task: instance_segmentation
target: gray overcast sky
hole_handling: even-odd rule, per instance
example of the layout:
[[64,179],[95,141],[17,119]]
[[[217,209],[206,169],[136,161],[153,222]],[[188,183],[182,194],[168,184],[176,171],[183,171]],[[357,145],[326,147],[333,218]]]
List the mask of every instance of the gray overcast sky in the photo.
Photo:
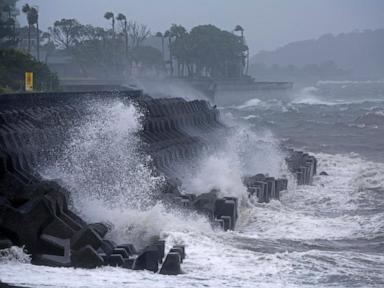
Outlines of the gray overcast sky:
[[[354,30],[384,28],[384,0],[229,0],[28,0],[20,0],[19,6],[25,3],[39,6],[41,27],[45,29],[58,19],[65,18],[75,18],[84,24],[92,24],[102,26],[108,26],[107,21],[103,18],[104,12],[109,11],[117,13],[122,12],[129,18],[148,25],[152,32],[164,31],[173,23],[181,24],[189,29],[195,25],[204,24],[213,24],[225,30],[232,30],[235,25],[239,24],[244,27],[248,43],[253,54],[260,50],[271,50],[292,41],[316,38],[326,33],[333,33],[350,32]],[[25,25],[25,18],[22,14],[19,19],[21,23]]]

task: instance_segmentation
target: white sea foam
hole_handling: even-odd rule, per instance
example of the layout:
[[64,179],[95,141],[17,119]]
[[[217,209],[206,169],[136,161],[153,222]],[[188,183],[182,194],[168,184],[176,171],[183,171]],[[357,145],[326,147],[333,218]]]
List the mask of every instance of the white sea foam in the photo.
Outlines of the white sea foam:
[[183,181],[183,188],[187,193],[200,194],[216,189],[220,191],[221,196],[231,196],[240,198],[247,198],[247,193],[246,189],[242,183],[242,177],[261,173],[265,173],[277,177],[288,174],[284,159],[284,154],[280,151],[276,138],[268,131],[253,132],[249,127],[238,125],[228,137],[224,139],[222,144],[217,151],[203,157],[197,164],[194,169],[185,169],[184,173],[180,175]]
[[[58,160],[56,167],[50,167],[50,175],[54,178],[61,177],[68,186],[74,188],[74,197],[84,197],[82,204],[76,207],[88,221],[108,221],[114,224],[113,230],[107,237],[118,242],[131,242],[142,247],[148,239],[158,235],[167,240],[167,248],[174,243],[184,243],[187,247],[187,257],[182,266],[185,274],[174,277],[164,276],[147,272],[130,271],[118,268],[106,267],[93,270],[33,266],[27,263],[28,256],[22,253],[0,259],[0,281],[31,287],[213,287],[338,287],[381,287],[377,283],[383,283],[384,256],[380,253],[343,250],[344,246],[317,249],[320,240],[327,242],[371,238],[384,233],[384,211],[371,212],[375,201],[383,201],[384,173],[384,164],[366,161],[354,154],[342,155],[316,154],[319,161],[319,171],[326,171],[329,175],[316,178],[313,186],[296,187],[291,179],[288,191],[282,193],[281,202],[273,201],[268,204],[247,203],[241,207],[240,216],[236,232],[225,232],[213,231],[205,218],[194,214],[186,215],[181,211],[171,211],[162,205],[152,203],[152,196],[161,179],[153,177],[147,163],[151,161],[139,152],[140,143],[135,135],[140,129],[140,113],[130,106],[115,102],[104,108],[93,107],[86,121],[74,131],[64,157]],[[255,133],[246,128],[237,126],[236,133],[225,141],[222,149],[203,160],[195,174],[188,175],[190,182],[185,182],[187,191],[199,194],[210,188],[220,188],[224,195],[247,196],[241,181],[241,175],[267,172],[272,176],[279,176],[287,173],[281,152],[273,135],[265,131]],[[106,184],[97,179],[102,176],[108,176]],[[132,205],[130,199],[137,201],[141,205]],[[105,171],[98,169],[107,166]],[[75,170],[68,169],[74,165]],[[232,124],[237,124],[232,118]]]
[[0,250],[0,263],[7,263],[5,264],[14,263],[30,263],[31,260],[30,255],[26,254],[23,247],[12,246],[12,247],[5,249]]
[[[355,213],[360,209],[361,197],[365,197],[371,188],[383,187],[382,176],[382,164],[365,161],[356,155],[339,155],[317,154],[319,161],[319,171],[327,171],[328,175],[315,178],[314,186],[292,187],[282,195],[282,201],[248,207],[237,232],[213,232],[202,218],[186,218],[169,215],[160,206],[145,216],[131,214],[122,211],[110,217],[122,223],[136,217],[151,227],[156,226],[163,228],[163,237],[170,243],[186,243],[187,257],[182,266],[184,274],[175,277],[165,276],[143,271],[131,271],[118,268],[106,267],[90,270],[67,268],[53,268],[36,266],[16,261],[11,262],[0,261],[0,279],[5,282],[32,287],[171,287],[179,286],[186,287],[286,287],[350,287],[352,282],[356,287],[381,287],[375,284],[383,281],[384,256],[379,253],[367,253],[349,250],[316,249],[319,240],[334,241],[359,237],[367,237],[381,230],[383,221],[382,212],[374,216]],[[110,211],[96,206],[100,212],[97,217]]]
[[[384,165],[363,160],[357,156],[351,155],[338,155],[318,154],[319,164],[318,171],[326,171],[330,176],[317,176],[313,186],[294,187],[281,195],[281,201],[266,205],[264,204],[255,209],[243,228],[238,228],[255,237],[278,239],[282,237],[290,239],[335,239],[353,237],[364,237],[376,231],[382,224],[375,218],[376,221],[372,222],[372,215],[356,215],[356,211],[363,202],[370,200],[370,194],[367,189],[384,189]],[[375,217],[383,219],[384,213]]]
[[252,98],[254,99],[251,99],[247,101],[243,104],[235,107],[235,108],[240,109],[251,108],[257,106],[262,102],[261,100],[257,98]]
[[320,97],[318,92],[319,92],[318,88],[311,86],[310,87],[306,87],[302,89],[295,94],[293,99],[292,102],[294,104],[298,104],[317,105],[335,105],[338,103],[326,100],[325,100]]
[[384,80],[367,80],[363,81],[345,80],[338,81],[334,80],[321,80],[317,82],[316,85],[333,84],[340,84],[338,85],[347,84],[384,84]]
[[256,118],[260,118],[257,116],[252,114],[250,115],[249,115],[242,117],[244,120],[248,120]]
[[[151,213],[157,214],[149,209],[155,205],[154,196],[158,192],[157,188],[162,184],[162,177],[155,177],[152,172],[150,166],[151,159],[142,152],[140,138],[136,135],[141,129],[140,114],[134,106],[117,101],[97,102],[86,107],[88,112],[83,122],[74,127],[70,131],[70,138],[64,150],[60,154],[54,164],[44,169],[43,174],[48,178],[59,179],[71,192],[72,204],[74,209],[86,220],[90,222],[100,221],[114,223],[115,225],[111,235],[117,241],[128,240],[121,235],[122,239],[118,239],[116,230],[128,235],[132,230],[143,237],[143,241],[133,241],[142,245],[152,236],[158,232],[154,227],[146,225],[146,217],[150,217]],[[123,218],[118,223],[119,215]],[[125,223],[125,228],[121,222]]]

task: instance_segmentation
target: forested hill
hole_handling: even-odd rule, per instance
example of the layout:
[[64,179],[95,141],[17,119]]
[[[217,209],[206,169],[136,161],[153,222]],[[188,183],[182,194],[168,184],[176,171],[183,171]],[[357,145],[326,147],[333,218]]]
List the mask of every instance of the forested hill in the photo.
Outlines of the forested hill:
[[359,78],[384,78],[384,29],[378,29],[376,30],[367,30],[360,32],[345,33],[337,35],[327,34],[317,39],[293,42],[274,51],[264,51],[260,52],[252,58],[251,63],[264,64],[268,66],[277,65],[281,67],[287,67],[292,65],[296,68],[300,69],[312,64],[320,66],[327,62],[334,62],[338,68],[349,72],[349,76]]

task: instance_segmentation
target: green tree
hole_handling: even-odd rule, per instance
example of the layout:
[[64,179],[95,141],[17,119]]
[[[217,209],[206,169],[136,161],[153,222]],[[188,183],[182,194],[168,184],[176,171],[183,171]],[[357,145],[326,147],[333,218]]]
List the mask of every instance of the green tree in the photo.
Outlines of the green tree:
[[145,40],[146,39],[147,39],[150,34],[150,31],[146,25],[140,24],[134,21],[130,21],[128,25],[128,30],[129,36],[131,40],[131,46],[134,48],[141,46]]
[[55,22],[53,26],[49,28],[49,31],[55,44],[62,49],[68,49],[72,47],[77,43],[78,43],[83,31],[83,26],[75,19],[62,19]]
[[0,46],[6,48],[8,47],[12,47],[16,46],[17,42],[16,35],[15,19],[12,18],[11,11],[11,7],[8,5],[6,5],[0,1]]
[[116,18],[120,23],[125,40],[125,51],[127,57],[128,55],[128,49],[129,51],[128,42],[128,24],[127,19],[125,15],[121,13],[120,12]]
[[140,64],[146,67],[146,68],[150,68],[158,70],[162,68],[162,64],[163,64],[161,51],[153,47],[149,46],[140,46],[142,47],[137,47],[132,50],[132,56],[133,60],[136,64]]
[[242,33],[241,34],[241,38],[244,39],[244,28],[243,30],[242,26],[238,25],[237,24],[234,30],[234,31]]
[[24,88],[24,77],[26,71],[34,72],[34,88],[37,90],[41,90],[45,91],[58,89],[59,82],[57,76],[49,70],[48,66],[42,63],[37,61],[30,55],[14,49],[0,49],[0,90],[22,91]]
[[25,4],[22,8],[23,13],[25,13],[27,17],[28,27],[28,52],[31,53],[31,29],[35,23],[37,27],[36,30],[36,34],[37,40],[36,38],[37,59],[39,60],[40,33],[39,29],[38,20],[38,11],[36,7],[32,7],[27,4]]
[[[172,56],[176,58],[177,62],[177,75],[180,77],[184,75],[184,69],[188,62],[188,50],[190,46],[189,39],[187,31],[184,27],[180,25],[172,24],[170,30],[170,35],[171,41],[170,48]],[[172,38],[174,39],[172,43]]]
[[30,4],[25,4],[22,8],[22,12],[27,15],[28,31],[28,50],[29,54],[31,50],[31,28],[33,20],[32,20],[30,12],[31,8],[29,5]]
[[[245,52],[243,60],[243,64],[246,68],[245,70],[245,74],[248,74],[249,64],[249,50],[248,48]],[[244,34],[244,30],[242,26],[238,25],[237,25],[234,30],[236,32],[240,32],[241,34],[241,39],[243,44],[246,45],[245,42]]]
[[115,38],[115,18],[114,13],[110,12],[106,12],[104,15],[104,17],[105,19],[110,20],[112,19],[112,36],[114,40]]
[[243,65],[242,61],[245,52],[248,48],[243,42],[241,38],[227,31],[224,31],[212,25],[199,25],[201,26],[194,27],[189,34],[190,36],[190,43],[194,44],[190,52],[190,56],[197,67],[196,67],[198,74],[204,74],[213,77],[237,77],[242,74]]

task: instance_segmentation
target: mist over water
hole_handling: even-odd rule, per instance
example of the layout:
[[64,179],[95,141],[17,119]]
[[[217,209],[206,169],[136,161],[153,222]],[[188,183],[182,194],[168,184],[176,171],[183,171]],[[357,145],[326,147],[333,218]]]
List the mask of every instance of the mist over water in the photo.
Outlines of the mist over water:
[[197,100],[205,100],[209,102],[211,101],[204,93],[189,83],[180,79],[172,79],[164,77],[163,79],[150,79],[142,78],[133,80],[136,86],[143,90],[150,95],[155,98],[183,98],[188,101]]

